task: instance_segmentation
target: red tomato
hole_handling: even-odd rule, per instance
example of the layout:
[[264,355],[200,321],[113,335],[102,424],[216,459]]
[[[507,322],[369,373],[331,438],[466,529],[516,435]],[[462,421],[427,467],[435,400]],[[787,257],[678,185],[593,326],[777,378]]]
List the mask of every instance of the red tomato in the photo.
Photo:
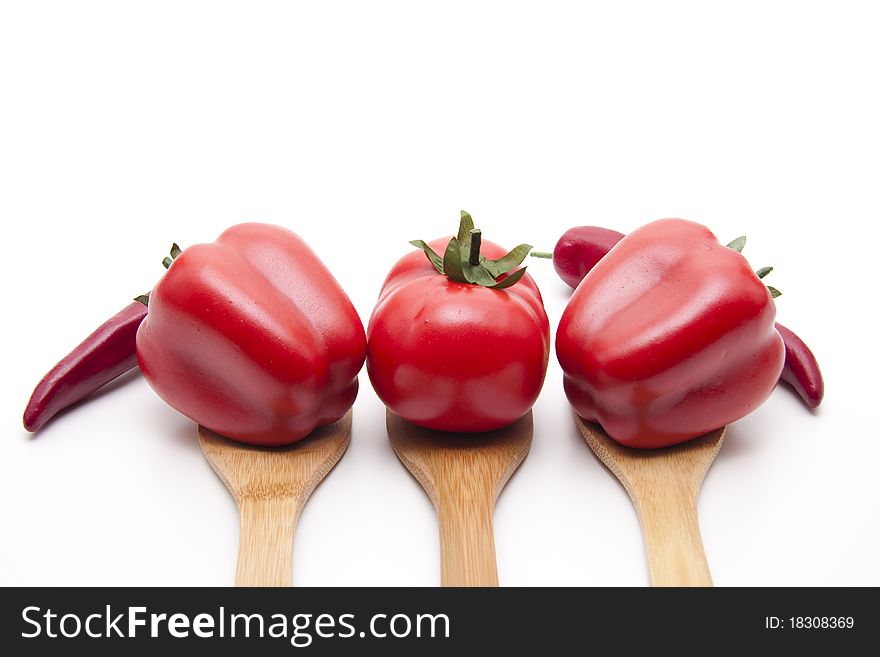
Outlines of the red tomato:
[[[455,281],[438,272],[421,251],[411,252],[399,260],[388,274],[368,326],[367,370],[376,392],[390,410],[406,420],[427,428],[455,432],[479,432],[497,429],[518,420],[531,408],[541,389],[547,366],[549,350],[549,323],[538,288],[528,273],[509,288],[499,289]],[[483,239],[481,248],[485,258],[500,258],[506,252],[500,247]],[[433,240],[429,246],[442,255],[450,238]]]
[[769,396],[779,378],[785,356],[782,339],[774,327],[775,307],[769,291],[738,252],[719,243],[707,227],[678,218],[652,222],[627,235],[591,270],[575,290],[561,319],[556,340],[557,355],[564,371],[564,388],[574,409],[582,418],[600,423],[610,436],[627,446],[642,448],[662,447],[691,439],[741,418],[758,407]]
[[334,422],[348,412],[358,392],[357,375],[365,359],[365,337],[362,323],[346,294],[321,261],[299,237],[284,228],[262,224],[240,224],[225,231],[216,242],[189,247],[179,255],[150,294],[148,313],[137,333],[137,359],[147,381],[168,404],[200,424],[227,437],[254,444],[269,445],[292,443],[306,436],[316,427]]

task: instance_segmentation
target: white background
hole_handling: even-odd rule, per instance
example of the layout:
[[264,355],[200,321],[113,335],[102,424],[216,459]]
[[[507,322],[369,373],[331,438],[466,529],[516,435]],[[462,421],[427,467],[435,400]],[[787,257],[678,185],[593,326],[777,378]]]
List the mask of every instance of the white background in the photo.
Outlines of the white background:
[[[23,431],[20,418],[32,387],[47,370],[96,326],[156,281],[169,245],[212,241],[224,228],[247,219],[278,223],[300,233],[335,272],[366,323],[386,272],[413,240],[452,233],[461,208],[469,210],[488,238],[509,246],[524,241],[548,250],[572,224],[597,224],[627,231],[656,218],[678,216],[708,224],[723,241],[746,233],[751,264],[776,266],[769,282],[783,291],[777,315],[811,344],[824,369],[828,396],[818,413],[811,414],[788,389],[778,389],[760,410],[733,425],[700,497],[700,522],[710,565],[717,585],[880,585],[876,315],[878,221],[880,217],[880,23],[875,2],[490,3],[242,2],[4,2],[0,11],[0,220],[3,226],[2,431],[0,438],[0,584],[227,585],[233,582],[239,520],[232,499],[200,453],[194,425],[161,402],[138,375],[53,422],[35,438]],[[647,576],[637,518],[624,491],[587,449],[575,430],[553,355],[544,390],[536,405],[534,447],[499,499],[495,527],[500,579],[504,585],[645,585]],[[295,539],[294,580],[299,585],[432,585],[440,582],[436,519],[427,497],[397,460],[385,436],[383,408],[362,372],[351,448],[304,509]],[[531,264],[555,329],[569,293],[548,262]]]

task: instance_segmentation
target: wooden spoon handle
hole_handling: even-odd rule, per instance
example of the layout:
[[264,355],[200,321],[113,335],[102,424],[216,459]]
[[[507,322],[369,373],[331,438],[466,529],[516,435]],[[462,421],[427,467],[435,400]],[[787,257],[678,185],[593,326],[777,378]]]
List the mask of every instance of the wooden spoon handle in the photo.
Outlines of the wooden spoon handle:
[[492,491],[483,490],[464,479],[455,490],[440,494],[437,506],[440,529],[441,559],[441,585],[445,587],[498,587],[498,581],[492,520],[494,503]]
[[642,496],[636,502],[644,536],[652,586],[712,586],[711,576],[702,543],[698,525],[695,494],[688,490],[681,490],[662,495]]
[[293,538],[298,512],[296,499],[291,497],[270,497],[261,499],[247,498],[240,501],[240,538],[235,585],[241,587],[288,587],[292,585],[292,556]]

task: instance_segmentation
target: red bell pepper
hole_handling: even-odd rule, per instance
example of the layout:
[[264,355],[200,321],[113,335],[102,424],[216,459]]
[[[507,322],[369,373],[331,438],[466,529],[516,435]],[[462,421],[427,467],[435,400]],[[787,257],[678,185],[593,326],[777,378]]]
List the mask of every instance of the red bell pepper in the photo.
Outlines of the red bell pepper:
[[179,254],[149,296],[149,311],[137,334],[137,360],[147,381],[168,404],[200,424],[229,438],[258,445],[279,445],[301,440],[317,427],[337,421],[351,407],[358,390],[357,375],[365,359],[365,336],[363,326],[347,295],[320,260],[300,238],[284,228],[263,224],[241,224],[226,230],[215,243],[194,245]]
[[528,412],[540,392],[546,371],[549,351],[549,323],[538,288],[524,268],[517,269],[532,247],[523,244],[506,255],[503,248],[482,239],[470,216],[463,212],[458,236],[426,242],[411,242],[425,253],[413,252],[400,259],[388,274],[368,326],[368,348],[367,369],[376,392],[390,410],[406,420],[427,428],[455,432],[479,432],[493,430],[514,422]]
[[775,307],[771,294],[740,253],[719,243],[707,227],[677,218],[653,222],[624,237],[590,272],[574,292],[560,322],[555,345],[564,374],[564,389],[576,412],[585,419],[600,423],[609,435],[626,446],[641,448],[655,448],[682,442],[739,419],[757,408],[771,393],[781,373],[785,355],[782,339],[774,327]]

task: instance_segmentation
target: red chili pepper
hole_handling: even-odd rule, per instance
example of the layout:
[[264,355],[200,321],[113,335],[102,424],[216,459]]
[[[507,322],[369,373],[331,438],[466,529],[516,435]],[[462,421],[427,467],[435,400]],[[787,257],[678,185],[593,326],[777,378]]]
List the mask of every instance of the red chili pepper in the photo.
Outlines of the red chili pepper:
[[300,237],[281,227],[264,224],[241,224],[228,229],[214,243],[194,245],[166,260],[169,269],[150,294],[150,310],[137,335],[137,358],[144,376],[160,397],[180,412],[217,433],[244,442],[262,445],[290,444],[305,437],[315,428],[336,421],[349,410],[358,392],[357,375],[364,362],[366,343],[363,326],[353,305],[335,278]]
[[24,413],[23,424],[28,431],[37,431],[59,412],[89,396],[103,386],[137,365],[135,347],[137,330],[147,313],[147,307],[139,301],[134,301],[99,327],[47,373],[35,388]]
[[617,231],[595,226],[577,226],[566,231],[558,241],[553,252],[553,263],[556,271],[562,280],[572,288],[576,288],[589,271],[602,259],[613,246],[623,238],[624,234]]
[[480,432],[496,429],[516,421],[532,407],[542,387],[549,355],[549,323],[537,285],[520,265],[532,246],[523,244],[506,254],[502,247],[482,239],[469,214],[463,212],[458,235],[430,242],[415,241],[411,243],[425,252],[412,252],[399,260],[387,276],[368,327],[368,373],[378,395],[391,411],[411,422],[432,429],[454,432]]
[[721,244],[705,226],[676,218],[649,223],[623,238],[577,287],[562,317],[556,339],[557,354],[565,375],[565,390],[576,412],[587,420],[599,422],[613,439],[636,448],[655,448],[682,442],[734,421],[756,409],[772,393],[784,365],[784,345],[774,325],[775,308],[770,291],[738,252]]
[[776,328],[783,340],[785,347],[785,362],[780,379],[791,385],[807,406],[813,409],[819,406],[824,396],[824,381],[817,361],[814,355],[807,345],[791,330],[778,323]]

